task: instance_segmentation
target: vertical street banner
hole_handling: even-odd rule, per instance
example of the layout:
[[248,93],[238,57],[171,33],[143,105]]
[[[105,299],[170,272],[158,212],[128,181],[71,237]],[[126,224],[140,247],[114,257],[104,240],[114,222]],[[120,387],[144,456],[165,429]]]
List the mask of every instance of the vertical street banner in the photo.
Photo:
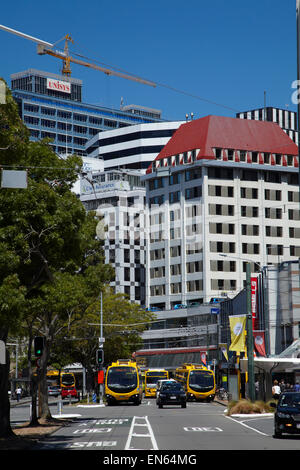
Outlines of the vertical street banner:
[[246,315],[237,316],[233,315],[234,316],[229,316],[230,327],[231,337],[231,343],[229,349],[230,351],[234,351],[239,352],[245,351],[246,347],[245,337],[246,321]]
[[227,343],[219,343],[219,347],[226,360],[227,362],[228,360],[227,345]]
[[258,282],[258,278],[256,277],[251,277],[251,308],[252,318],[253,330],[257,328],[258,322],[257,300]]
[[205,352],[200,352],[200,355],[201,361],[205,366],[207,365],[206,360],[206,352],[204,351]]
[[260,355],[258,356],[266,357],[265,344],[265,335],[264,331],[256,330],[254,330],[253,333],[254,343],[254,347],[255,351]]

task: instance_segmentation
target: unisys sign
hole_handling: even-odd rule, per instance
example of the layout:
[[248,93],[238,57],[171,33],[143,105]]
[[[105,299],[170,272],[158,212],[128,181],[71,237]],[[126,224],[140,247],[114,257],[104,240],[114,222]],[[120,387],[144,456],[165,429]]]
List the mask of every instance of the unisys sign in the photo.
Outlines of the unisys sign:
[[68,82],[66,82],[49,78],[47,78],[47,89],[49,89],[66,93],[71,93],[71,84]]

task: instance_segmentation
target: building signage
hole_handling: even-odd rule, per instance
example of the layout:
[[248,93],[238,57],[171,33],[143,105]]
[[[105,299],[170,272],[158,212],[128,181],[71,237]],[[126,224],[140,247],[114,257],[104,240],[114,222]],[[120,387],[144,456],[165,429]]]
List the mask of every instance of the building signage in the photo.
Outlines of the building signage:
[[48,78],[47,79],[47,89],[58,91],[71,94],[71,84],[68,82],[66,82],[54,79]]
[[81,180],[81,195],[85,195],[92,194],[96,192],[103,192],[116,190],[120,190],[120,191],[124,190],[126,191],[130,189],[128,181],[124,181],[118,180],[120,181],[102,182],[102,183],[95,180],[93,180],[92,184],[88,182],[83,178]]
[[253,329],[257,329],[255,327],[258,319],[257,316],[257,293],[258,281],[257,277],[251,277],[251,309],[252,315]]

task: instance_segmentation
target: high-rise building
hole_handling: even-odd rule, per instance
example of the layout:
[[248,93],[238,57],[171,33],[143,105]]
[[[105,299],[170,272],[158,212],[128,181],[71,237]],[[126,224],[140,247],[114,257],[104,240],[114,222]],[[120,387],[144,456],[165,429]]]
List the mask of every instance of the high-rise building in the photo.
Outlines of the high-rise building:
[[115,279],[111,284],[115,291],[127,294],[130,300],[145,305],[145,274],[146,244],[147,240],[145,226],[145,188],[141,180],[140,172],[131,170],[95,171],[81,177],[80,199],[87,210],[96,210],[98,214],[103,216],[103,220],[97,226],[97,236],[104,241],[105,262],[111,264],[115,270]]
[[246,276],[246,262],[251,260],[251,271],[255,272],[261,266],[299,258],[300,253],[299,198],[298,173],[298,147],[276,123],[214,116],[208,116],[181,125],[150,166],[142,178],[146,185],[146,197],[149,222],[149,240],[147,248],[147,281],[146,304],[168,309],[177,304],[185,305],[194,302],[207,303],[212,297],[233,296],[244,287]]
[[114,129],[137,124],[163,121],[160,112],[145,107],[132,105],[118,110],[82,102],[82,80],[33,69],[28,70],[11,75],[11,86],[13,97],[18,103],[20,116],[30,131],[32,141],[47,137],[52,139],[51,145],[54,151],[59,154],[71,154],[86,155],[85,146],[89,139],[103,130]]

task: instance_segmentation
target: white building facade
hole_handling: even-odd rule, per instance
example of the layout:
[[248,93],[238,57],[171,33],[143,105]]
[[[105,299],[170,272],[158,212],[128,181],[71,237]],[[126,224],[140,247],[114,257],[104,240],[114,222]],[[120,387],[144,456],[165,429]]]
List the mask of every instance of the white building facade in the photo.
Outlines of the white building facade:
[[107,131],[99,132],[86,143],[86,152],[89,157],[99,158],[103,159],[105,170],[120,169],[138,169],[144,174],[146,170],[172,136],[181,123],[177,122],[160,122],[134,125]]
[[149,242],[147,246],[147,275],[146,304],[169,310],[177,304],[206,303],[213,297],[233,296],[244,287],[246,278],[246,262],[251,260],[251,272],[255,272],[262,266],[286,260],[296,260],[300,255],[299,191],[298,182],[298,148],[277,124],[211,116],[182,125],[149,168],[143,179],[146,185],[147,209],[149,213]]
[[127,294],[130,301],[145,304],[145,258],[146,254],[145,217],[145,189],[140,180],[140,173],[136,171],[119,171],[115,170],[110,172],[100,172],[94,171],[81,178],[80,198],[87,211],[94,210],[103,217],[97,227],[97,236],[104,241],[105,262],[111,264],[115,270],[115,281],[111,283],[116,293],[122,293]]

